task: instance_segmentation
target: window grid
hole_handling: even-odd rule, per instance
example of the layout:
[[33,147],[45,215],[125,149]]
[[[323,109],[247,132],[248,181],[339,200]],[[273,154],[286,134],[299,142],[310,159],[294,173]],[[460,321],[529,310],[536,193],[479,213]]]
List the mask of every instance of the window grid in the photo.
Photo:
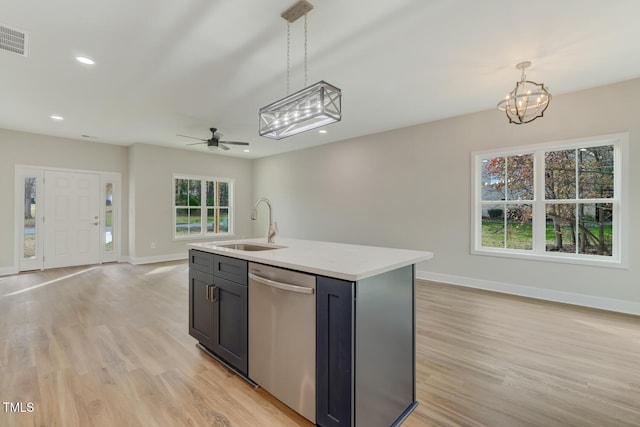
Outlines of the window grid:
[[220,178],[186,176],[180,175],[174,175],[173,179],[174,193],[173,201],[174,207],[174,238],[178,239],[187,238],[208,237],[218,235],[228,235],[232,234],[231,216],[232,212],[232,180]]
[[[532,258],[586,264],[621,264],[622,236],[620,230],[623,220],[620,206],[622,166],[621,157],[621,146],[626,147],[625,137],[615,138],[554,144],[510,150],[473,153],[473,174],[472,183],[477,191],[473,191],[472,253],[512,257]],[[572,150],[575,158],[573,174],[574,198],[547,198],[547,175],[546,154],[563,150]],[[510,175],[510,157],[532,154],[534,191],[531,199],[514,197]],[[573,212],[568,216],[571,229],[557,229],[559,221],[553,221],[553,227],[549,226],[548,206],[571,205]],[[549,232],[550,227],[555,231],[566,233],[573,246],[570,250],[549,246],[549,240],[558,236]],[[530,229],[530,245],[510,242],[515,231]],[[501,162],[505,164],[502,176],[487,174],[487,164]],[[606,161],[601,162],[588,160],[589,155],[597,160],[599,156],[592,154],[599,149],[604,153],[611,153],[611,168]],[[513,210],[530,209],[531,221],[526,223],[526,215],[514,215]],[[502,192],[488,193],[487,188],[500,189],[501,179],[504,186]],[[492,240],[486,234],[500,231],[501,235]],[[588,157],[584,161],[581,154],[590,150]],[[515,227],[511,218],[520,220]],[[491,229],[486,225],[492,223],[495,228]]]

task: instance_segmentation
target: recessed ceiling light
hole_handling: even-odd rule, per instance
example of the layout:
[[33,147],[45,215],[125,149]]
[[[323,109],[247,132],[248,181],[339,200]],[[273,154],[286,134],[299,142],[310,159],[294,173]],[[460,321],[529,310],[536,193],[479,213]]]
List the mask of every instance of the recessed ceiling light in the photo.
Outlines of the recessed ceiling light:
[[57,121],[61,121],[65,118],[59,115],[54,114],[50,116],[50,118]]
[[245,149],[244,148],[243,152],[247,153],[251,151],[249,149]]
[[323,129],[321,130],[319,130],[318,133],[322,134],[326,134],[327,132],[327,130]]
[[95,63],[95,61],[87,57],[79,56],[77,56],[76,59],[79,62],[83,64],[90,65],[94,65]]

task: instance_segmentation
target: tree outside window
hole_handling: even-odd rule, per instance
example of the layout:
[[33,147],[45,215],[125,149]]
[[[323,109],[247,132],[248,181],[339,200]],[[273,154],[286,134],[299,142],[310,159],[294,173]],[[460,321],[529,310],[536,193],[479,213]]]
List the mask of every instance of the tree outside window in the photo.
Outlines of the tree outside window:
[[218,234],[228,234],[232,232],[230,221],[231,206],[230,205],[231,181],[212,178],[190,177],[182,177],[174,176],[175,238],[204,236]]
[[602,146],[569,150],[552,151],[545,154],[545,178],[546,220],[552,230],[546,232],[546,250],[571,253],[612,256],[613,204],[607,202],[614,197],[614,146]]
[[482,159],[482,247],[503,248],[528,250],[532,248],[532,203],[534,192],[533,155],[528,153],[511,156],[496,156]]
[[574,255],[581,259],[621,259],[616,250],[620,245],[620,195],[617,189],[621,167],[618,160],[619,142],[614,141],[604,144],[570,144],[527,149],[506,153],[494,152],[474,155],[476,169],[475,180],[478,190],[475,197],[474,242],[475,251],[496,254],[541,255],[545,257],[566,257]]

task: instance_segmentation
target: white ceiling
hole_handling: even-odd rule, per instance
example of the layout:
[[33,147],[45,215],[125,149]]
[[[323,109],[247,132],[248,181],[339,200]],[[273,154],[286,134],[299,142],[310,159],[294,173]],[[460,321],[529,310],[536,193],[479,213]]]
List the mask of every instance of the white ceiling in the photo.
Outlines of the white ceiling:
[[[279,16],[294,0],[195,0],[169,1],[147,0],[0,0],[0,24],[31,33],[28,58],[0,50],[0,128],[124,145],[138,142],[207,152],[206,146],[185,146],[192,141],[175,135],[180,133],[209,139],[209,127],[218,127],[225,139],[251,142],[250,154],[235,145],[223,155],[254,158],[493,108],[521,76],[514,64],[527,59],[534,63],[527,73],[529,79],[545,83],[553,95],[640,77],[640,0],[540,0],[533,2],[506,0],[310,0],[315,9],[308,14],[308,85],[322,79],[343,89],[343,121],[326,127],[325,136],[312,131],[279,141],[258,137],[258,109],[286,95],[286,22]],[[303,54],[303,19],[291,25],[291,92],[304,87]],[[79,54],[95,59],[95,66],[80,65],[73,59]],[[55,123],[49,115],[61,114],[66,120]]]

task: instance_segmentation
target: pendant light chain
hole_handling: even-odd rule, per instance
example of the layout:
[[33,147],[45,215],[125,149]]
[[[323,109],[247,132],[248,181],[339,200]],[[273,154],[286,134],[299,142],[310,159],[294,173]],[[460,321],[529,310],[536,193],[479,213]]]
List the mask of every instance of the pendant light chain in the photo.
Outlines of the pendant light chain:
[[304,42],[304,87],[307,87],[307,68],[308,70],[307,63],[307,15],[305,12],[304,19],[305,19],[304,24],[304,31],[305,33]]
[[286,90],[287,96],[290,92],[290,22],[287,22],[287,69]]
[[[342,90],[322,80],[308,87],[308,18],[307,13],[313,9],[313,5],[307,0],[297,0],[295,4],[283,12],[280,16],[287,21],[287,69],[286,82],[287,96],[269,104],[259,110],[259,135],[278,140],[333,123],[338,122],[342,119],[341,104]],[[291,55],[291,24],[297,21],[304,16],[304,87],[299,90],[294,89],[291,94],[290,92],[292,66],[299,70],[299,63]]]

